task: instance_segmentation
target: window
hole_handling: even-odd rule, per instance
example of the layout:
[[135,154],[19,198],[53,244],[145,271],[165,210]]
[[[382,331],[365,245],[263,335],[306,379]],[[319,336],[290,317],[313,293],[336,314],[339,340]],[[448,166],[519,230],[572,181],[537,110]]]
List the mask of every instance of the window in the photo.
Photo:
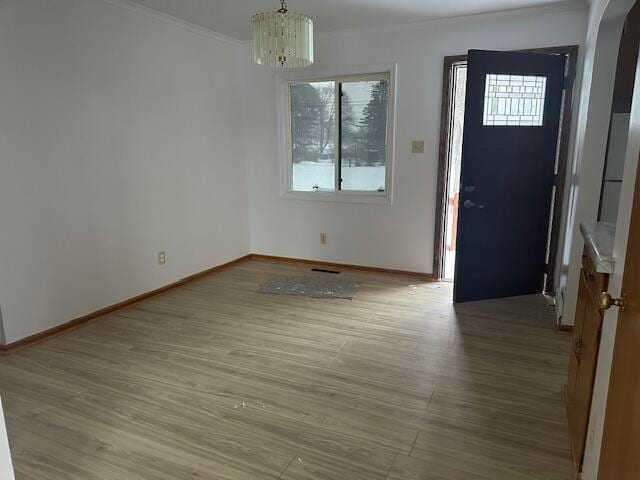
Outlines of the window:
[[335,146],[336,90],[334,82],[316,82],[312,83],[298,83],[290,85],[291,127],[292,191],[333,191],[335,187]]
[[289,160],[288,183],[290,192],[358,193],[384,196],[386,192],[389,150],[389,117],[390,73],[350,76],[310,81],[296,81],[288,83],[288,140],[287,144]]
[[543,126],[544,104],[546,89],[546,77],[500,74],[486,74],[483,126]]

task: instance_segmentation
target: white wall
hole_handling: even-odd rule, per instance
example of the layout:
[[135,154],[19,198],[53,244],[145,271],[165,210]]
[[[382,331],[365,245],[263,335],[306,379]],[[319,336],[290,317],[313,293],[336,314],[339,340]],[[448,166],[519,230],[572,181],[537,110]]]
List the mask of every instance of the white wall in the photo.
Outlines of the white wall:
[[[445,55],[460,54],[472,48],[502,50],[575,44],[583,45],[586,33],[587,9],[569,10],[565,8],[538,9],[433,22],[411,27],[320,35],[316,42],[316,68],[351,67],[397,63],[398,81],[394,189],[393,205],[338,203],[284,199],[280,198],[279,177],[280,159],[278,153],[275,91],[275,76],[272,71],[247,62],[244,90],[246,99],[245,123],[246,127],[245,145],[247,156],[252,251],[266,254],[305,258],[423,272],[432,272],[438,141],[440,123],[443,59]],[[425,139],[425,154],[416,156],[410,153],[411,140]],[[328,233],[328,245],[320,245],[320,232]]]
[[[242,46],[155,16],[101,0],[5,0],[0,3],[0,263],[0,303],[7,342],[11,342],[238,257],[250,252],[242,129],[242,96],[238,81],[244,56]],[[156,256],[161,249],[167,252],[167,265],[159,267]]]
[[6,428],[1,400],[0,400],[0,479],[5,480],[14,480],[14,475]]
[[[563,310],[563,323],[573,324],[574,320],[579,272],[581,267],[581,256],[584,243],[579,231],[580,221],[594,221],[597,216],[607,137],[610,118],[618,50],[624,18],[633,4],[633,0],[592,0],[590,12],[583,73],[572,175],[568,177],[568,190],[570,197],[564,251],[562,288],[566,287],[565,302]],[[597,368],[583,469],[583,480],[597,480],[598,469],[617,321],[618,309],[611,309],[605,313]],[[618,215],[614,252],[616,266],[609,283],[609,292],[614,296],[620,296],[629,228],[631,208],[640,148],[640,75],[637,75],[634,102],[632,110]]]
[[607,222],[616,223],[622,184],[619,182],[623,177],[626,155],[626,150],[630,117],[629,113],[616,113],[611,116],[611,121],[606,160],[606,164],[603,182],[602,198],[600,208],[600,221]]
[[[161,17],[126,7],[118,0],[6,0],[0,3],[0,65],[0,117],[0,306],[8,343],[250,252],[262,253],[427,272],[432,269],[436,179],[443,57],[473,48],[510,49],[584,43],[587,10],[565,6],[430,22],[419,26],[319,35],[316,52],[318,68],[398,63],[398,85],[393,205],[312,202],[280,199],[274,72],[249,62],[250,48]],[[411,155],[410,140],[425,139],[425,155]],[[167,251],[168,264],[159,268],[155,255],[161,250]],[[320,246],[319,232],[328,232],[329,245]]]
[[[640,68],[636,73],[633,104],[630,119],[622,186],[620,196],[614,249],[615,267],[609,282],[609,293],[615,297],[620,297],[622,292],[622,285],[633,201],[634,190],[639,187],[636,183],[636,177],[640,152]],[[605,312],[595,381],[583,472],[583,480],[596,480],[599,463],[610,377],[619,309],[613,308]]]
[[[585,55],[583,79],[578,107],[579,114],[572,166],[567,177],[567,217],[562,250],[561,275],[558,294],[563,297],[561,323],[571,325],[574,321],[579,277],[584,243],[579,228],[580,222],[597,220],[610,119],[618,51],[624,17],[616,16],[602,20],[608,0],[594,1],[591,5],[589,25],[585,47]],[[630,0],[618,0],[625,3]]]

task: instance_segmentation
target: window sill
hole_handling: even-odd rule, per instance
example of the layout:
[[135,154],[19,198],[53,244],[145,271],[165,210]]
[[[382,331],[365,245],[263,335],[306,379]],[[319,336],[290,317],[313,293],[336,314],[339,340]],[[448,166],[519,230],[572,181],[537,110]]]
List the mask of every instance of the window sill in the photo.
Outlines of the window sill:
[[324,202],[352,203],[392,205],[391,195],[387,192],[378,193],[344,192],[337,193],[335,192],[294,192],[290,191],[280,194],[281,198],[291,200],[317,201]]

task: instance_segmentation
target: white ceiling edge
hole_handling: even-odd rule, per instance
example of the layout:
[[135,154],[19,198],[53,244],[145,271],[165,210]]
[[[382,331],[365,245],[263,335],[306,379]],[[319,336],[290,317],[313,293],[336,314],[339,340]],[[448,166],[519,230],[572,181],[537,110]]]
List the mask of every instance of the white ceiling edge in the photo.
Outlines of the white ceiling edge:
[[[501,17],[516,16],[524,13],[533,14],[547,14],[589,10],[588,0],[567,0],[545,5],[509,9],[465,15],[461,15],[429,19],[415,22],[384,26],[356,28],[352,29],[344,29],[314,33],[317,38],[328,38],[337,36],[367,33],[382,33],[386,32],[418,30],[431,26],[464,23],[474,19],[492,19]],[[245,44],[253,42],[251,41],[244,41]]]
[[[568,0],[566,1],[546,5],[495,11],[475,14],[430,19],[417,22],[405,23],[395,25],[349,29],[342,29],[315,33],[315,38],[327,38],[339,36],[346,36],[364,33],[380,33],[396,31],[419,30],[429,26],[453,24],[468,21],[474,19],[490,19],[498,17],[513,16],[525,13],[532,14],[547,14],[589,10],[591,0]],[[161,11],[135,3],[129,0],[101,0],[107,3],[124,8],[159,19],[194,32],[223,42],[234,46],[245,47],[252,44],[253,40],[241,40],[192,23]]]
[[160,11],[133,2],[128,0],[103,0],[104,2],[156,18],[191,31],[235,46],[244,46],[247,42],[235,38],[187,21]]

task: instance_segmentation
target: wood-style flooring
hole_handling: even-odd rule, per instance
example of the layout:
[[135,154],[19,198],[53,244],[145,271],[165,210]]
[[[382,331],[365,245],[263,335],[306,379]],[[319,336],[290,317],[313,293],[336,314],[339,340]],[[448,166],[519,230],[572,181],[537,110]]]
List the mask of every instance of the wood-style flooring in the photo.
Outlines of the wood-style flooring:
[[452,306],[450,284],[419,281],[406,277],[347,270],[340,275],[363,281],[355,301],[264,295],[255,291],[271,274],[310,274],[309,267],[252,261],[212,275],[0,360],[0,393],[5,409],[17,480],[165,480],[202,479],[249,480],[564,480],[570,478],[571,466],[566,422],[561,393],[566,377],[569,337],[554,333],[553,313],[540,295]]

